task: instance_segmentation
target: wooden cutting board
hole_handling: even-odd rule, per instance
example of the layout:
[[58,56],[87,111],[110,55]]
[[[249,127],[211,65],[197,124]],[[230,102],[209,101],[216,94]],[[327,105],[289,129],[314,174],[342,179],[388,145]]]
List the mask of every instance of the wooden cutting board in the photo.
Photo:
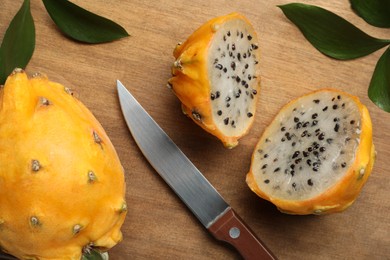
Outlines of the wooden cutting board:
[[[108,133],[126,170],[128,213],[123,229],[123,241],[109,252],[112,259],[240,259],[235,250],[213,239],[151,167],[138,149],[127,128],[121,114],[115,86],[116,79],[120,79],[161,126],[256,233],[280,259],[389,259],[390,255],[390,200],[387,186],[390,182],[388,163],[390,156],[390,115],[377,108],[367,97],[367,89],[376,63],[384,49],[366,57],[350,61],[336,61],[324,56],[311,46],[293,24],[288,21],[276,5],[290,3],[282,0],[254,1],[203,0],[193,1],[162,1],[78,0],[73,2],[89,10],[119,22],[132,36],[109,44],[93,45],[80,44],[64,37],[50,19],[41,1],[30,1],[36,28],[36,48],[32,59],[27,68],[29,74],[39,71],[75,90],[79,98],[96,116]],[[272,205],[253,194],[246,185],[245,176],[249,168],[251,154],[258,139],[265,128],[283,105],[291,99],[323,87],[334,87],[358,96],[368,106],[373,122],[374,139],[378,156],[372,175],[355,203],[343,213],[326,216],[294,216],[282,214]],[[260,38],[262,87],[254,125],[249,134],[240,141],[240,145],[232,150],[225,149],[218,140],[202,130],[182,114],[178,100],[166,86],[173,60],[172,51],[176,43],[184,40],[200,25],[213,17],[229,13],[235,11],[241,12],[251,20]],[[369,26],[350,9],[349,1],[305,1],[328,9],[340,15],[371,35],[382,38],[390,38],[390,30]],[[0,40],[22,1],[2,0],[0,4]]]

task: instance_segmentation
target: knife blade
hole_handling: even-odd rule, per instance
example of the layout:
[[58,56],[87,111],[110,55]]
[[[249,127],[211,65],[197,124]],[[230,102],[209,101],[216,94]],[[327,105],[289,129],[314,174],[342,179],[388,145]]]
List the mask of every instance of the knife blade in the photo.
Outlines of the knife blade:
[[153,119],[119,80],[117,80],[117,88],[121,109],[129,129],[134,139],[141,151],[152,166],[199,220],[203,225],[216,239],[227,242],[235,247],[245,259],[277,259],[274,255],[245,223],[201,173]]

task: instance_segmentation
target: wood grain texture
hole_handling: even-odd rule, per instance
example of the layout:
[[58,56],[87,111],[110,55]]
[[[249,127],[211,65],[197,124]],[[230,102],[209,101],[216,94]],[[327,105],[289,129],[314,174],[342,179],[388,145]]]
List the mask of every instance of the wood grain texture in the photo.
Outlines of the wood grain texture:
[[[89,10],[119,22],[132,36],[109,44],[95,45],[80,44],[64,37],[50,19],[41,1],[33,0],[31,5],[36,27],[36,49],[26,72],[31,74],[37,71],[43,72],[53,79],[75,90],[79,98],[94,114],[101,123],[115,146],[126,171],[128,214],[123,230],[124,240],[109,252],[112,259],[240,259],[239,254],[233,249],[215,240],[181,202],[145,160],[128,131],[121,113],[115,85],[116,79],[120,79],[139,101],[242,218],[280,259],[387,259],[390,255],[390,200],[387,186],[390,182],[388,162],[390,158],[390,115],[377,108],[367,97],[367,89],[376,63],[384,49],[366,57],[350,61],[336,61],[322,55],[306,41],[296,27],[286,19],[277,5],[290,3],[282,0],[238,1],[219,0],[165,1],[76,0],[72,1]],[[245,176],[249,168],[252,151],[262,132],[283,105],[292,99],[322,87],[334,87],[358,96],[368,108],[372,117],[374,138],[378,156],[372,174],[357,200],[349,209],[342,213],[326,216],[294,216],[282,214],[271,204],[259,198],[249,190],[245,182]],[[241,140],[239,146],[231,150],[225,149],[219,141],[202,130],[182,114],[178,100],[166,86],[173,60],[172,51],[177,42],[183,41],[200,25],[213,17],[229,13],[239,11],[250,19],[260,38],[262,86],[254,124],[249,134]],[[302,1],[321,6],[342,16],[366,32],[377,37],[390,38],[390,30],[372,27],[353,13],[347,0]],[[1,0],[0,5],[0,40],[23,0]]]

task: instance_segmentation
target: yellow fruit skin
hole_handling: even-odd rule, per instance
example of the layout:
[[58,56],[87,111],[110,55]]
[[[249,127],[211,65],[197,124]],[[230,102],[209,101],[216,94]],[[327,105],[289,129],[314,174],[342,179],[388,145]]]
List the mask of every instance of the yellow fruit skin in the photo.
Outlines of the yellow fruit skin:
[[[340,212],[349,207],[356,199],[367,180],[372,170],[375,159],[375,149],[372,138],[372,125],[369,113],[366,107],[360,102],[358,98],[341,91],[333,89],[325,89],[319,91],[331,91],[337,93],[341,93],[350,97],[355,101],[359,108],[362,126],[361,127],[360,142],[356,153],[354,162],[347,171],[343,178],[336,184],[318,196],[308,200],[294,201],[283,200],[271,197],[264,193],[257,185],[254,178],[252,167],[246,177],[246,181],[251,190],[264,199],[268,200],[278,207],[279,210],[285,213],[301,215],[312,214],[319,215]],[[295,99],[283,107],[282,110],[287,108],[290,104],[295,102]],[[261,138],[265,138],[268,129],[267,128]],[[253,153],[252,162],[254,157]]]
[[[126,217],[124,172],[114,147],[100,124],[88,109],[61,85],[50,81],[42,74],[30,80],[22,70],[17,70],[8,77],[0,96],[0,248],[21,259],[80,259],[83,247],[91,243],[95,246],[107,250],[119,242],[123,238],[120,229]],[[33,160],[37,160],[39,164],[34,166]]]
[[[225,146],[229,148],[235,147],[238,143],[238,139],[247,134],[250,128],[250,125],[246,131],[236,136],[226,136],[217,128],[212,119],[211,113],[210,85],[207,66],[208,50],[211,41],[219,25],[233,19],[243,19],[247,24],[251,24],[245,17],[237,13],[231,13],[231,14],[215,18],[209,21],[196,30],[183,44],[178,44],[175,49],[173,54],[176,60],[172,68],[173,77],[168,81],[171,86],[173,91],[182,103],[182,110],[188,116],[197,124],[205,130],[220,139]],[[260,85],[260,72],[256,71],[257,83],[253,86],[259,91]],[[202,115],[202,120],[198,120],[191,115],[194,110]],[[260,50],[256,49],[256,57],[260,57]],[[257,34],[253,31],[253,36],[257,39]],[[253,123],[253,117],[250,122]]]

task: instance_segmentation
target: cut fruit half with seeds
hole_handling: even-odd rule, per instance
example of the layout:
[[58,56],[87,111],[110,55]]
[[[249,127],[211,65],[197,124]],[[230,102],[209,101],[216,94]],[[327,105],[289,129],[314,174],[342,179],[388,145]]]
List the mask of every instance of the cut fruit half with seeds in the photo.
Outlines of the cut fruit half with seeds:
[[228,15],[212,19],[198,29],[182,44],[178,44],[174,51],[175,61],[172,68],[173,77],[169,81],[169,85],[182,103],[183,112],[205,130],[220,139],[226,147],[232,148],[238,144],[238,140],[248,132],[253,122],[256,108],[257,96],[260,86],[259,67],[258,62],[259,56],[258,40],[255,32],[249,21],[243,16],[237,13],[233,13]]
[[375,158],[375,151],[372,139],[372,124],[367,108],[361,103],[358,98],[334,89],[323,89],[301,97],[285,105],[265,131],[259,141],[252,156],[252,164],[246,179],[248,185],[259,196],[273,203],[283,212],[293,214],[323,214],[343,211],[354,202],[371,172]]

